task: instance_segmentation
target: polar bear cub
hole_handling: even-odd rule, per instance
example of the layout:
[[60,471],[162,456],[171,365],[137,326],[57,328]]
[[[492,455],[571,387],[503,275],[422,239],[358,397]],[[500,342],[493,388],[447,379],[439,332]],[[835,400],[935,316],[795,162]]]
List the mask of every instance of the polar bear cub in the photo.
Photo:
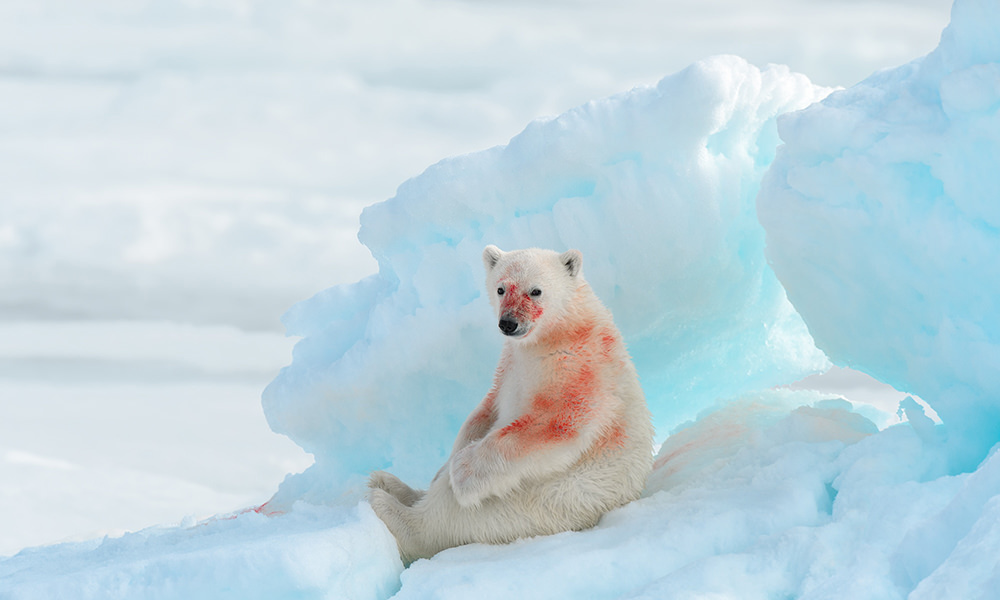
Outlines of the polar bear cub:
[[369,480],[371,506],[394,535],[405,562],[431,556],[444,549],[473,542],[506,543],[519,538],[593,527],[605,512],[638,498],[651,468],[653,430],[650,416],[635,370],[611,316],[582,277],[582,254],[574,249],[561,254],[540,248],[504,252],[492,244],[483,250],[487,287],[505,343],[490,391],[460,429],[450,457],[425,492],[412,489],[390,473],[374,472]]

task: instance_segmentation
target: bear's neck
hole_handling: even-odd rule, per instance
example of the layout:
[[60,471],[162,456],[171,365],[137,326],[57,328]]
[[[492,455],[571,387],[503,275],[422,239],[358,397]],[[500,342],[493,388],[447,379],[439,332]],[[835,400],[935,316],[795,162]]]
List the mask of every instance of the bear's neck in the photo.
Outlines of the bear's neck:
[[594,338],[598,330],[606,327],[608,320],[600,304],[588,289],[581,288],[577,293],[567,313],[545,327],[544,331],[540,331],[535,339],[521,346],[526,350],[545,355],[560,352],[575,354]]

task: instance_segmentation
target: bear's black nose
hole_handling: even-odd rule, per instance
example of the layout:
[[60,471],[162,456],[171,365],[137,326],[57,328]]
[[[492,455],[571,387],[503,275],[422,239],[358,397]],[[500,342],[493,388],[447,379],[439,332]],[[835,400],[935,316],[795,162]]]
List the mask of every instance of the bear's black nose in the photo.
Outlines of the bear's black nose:
[[518,323],[513,320],[505,318],[501,318],[499,322],[499,327],[503,334],[509,336],[518,328]]

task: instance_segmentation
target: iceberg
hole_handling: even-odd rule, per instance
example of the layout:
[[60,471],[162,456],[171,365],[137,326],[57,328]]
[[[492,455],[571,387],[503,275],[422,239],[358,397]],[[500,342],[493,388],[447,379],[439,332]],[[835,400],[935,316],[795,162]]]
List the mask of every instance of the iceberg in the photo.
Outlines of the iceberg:
[[960,589],[966,598],[989,598],[997,583],[997,499],[1000,495],[1000,452],[975,473],[947,477],[939,448],[925,442],[916,428],[904,423],[880,431],[848,402],[807,391],[771,390],[718,403],[665,441],[644,497],[606,515],[594,529],[520,540],[508,545],[473,544],[447,550],[404,569],[391,535],[364,501],[353,506],[325,507],[299,501],[289,513],[266,516],[257,510],[177,527],[159,527],[114,538],[26,550],[0,562],[0,596],[13,600],[153,598],[314,598],[363,599],[470,598],[580,599],[743,598],[869,599],[938,598]]
[[825,101],[777,120],[783,144],[764,182],[758,200],[759,218],[767,232],[767,256],[798,313],[802,315],[818,346],[838,365],[849,366],[926,400],[945,423],[953,472],[972,471],[1000,439],[1000,197],[1000,35],[1000,4],[990,0],[963,0],[955,3],[950,25],[944,30],[939,47],[927,56],[904,66],[877,73],[850,89],[833,93]]

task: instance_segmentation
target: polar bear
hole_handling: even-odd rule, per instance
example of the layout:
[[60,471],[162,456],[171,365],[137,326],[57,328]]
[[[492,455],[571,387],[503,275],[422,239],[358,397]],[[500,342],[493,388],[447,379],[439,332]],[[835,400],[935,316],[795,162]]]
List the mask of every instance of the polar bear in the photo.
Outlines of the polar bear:
[[431,556],[444,549],[473,542],[506,543],[519,538],[593,527],[604,513],[639,497],[651,468],[653,430],[649,411],[633,365],[611,316],[582,277],[582,253],[531,249],[504,252],[492,244],[483,251],[488,290],[505,343],[490,391],[460,429],[450,457],[425,492],[412,489],[390,473],[378,471],[369,480],[371,506],[394,535],[405,563]]

